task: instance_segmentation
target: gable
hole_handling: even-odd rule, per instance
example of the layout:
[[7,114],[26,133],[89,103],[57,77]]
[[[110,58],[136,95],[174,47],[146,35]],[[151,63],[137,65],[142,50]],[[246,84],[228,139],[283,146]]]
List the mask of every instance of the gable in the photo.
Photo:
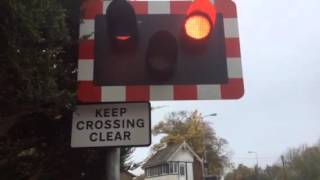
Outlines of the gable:
[[176,161],[189,162],[193,162],[194,160],[193,154],[189,151],[188,150],[184,150],[180,149],[180,150],[173,154],[169,160],[170,161]]
[[197,160],[201,162],[202,162],[201,158],[198,156],[186,142],[181,143],[183,144],[177,145],[170,145],[165,148],[161,150],[160,150],[155,154],[144,164],[142,168],[146,168],[163,164],[166,162],[173,161],[192,162],[193,162],[195,158]]
[[181,145],[171,145],[167,147],[161,150],[160,150],[149,159],[143,166],[143,168],[146,168],[151,166],[155,166],[163,163],[168,161],[172,154],[174,154],[179,147]]
[[175,152],[175,153],[172,154],[169,159],[172,161],[175,161],[170,159],[174,159],[178,161],[183,160],[181,161],[193,162],[194,160],[194,159],[200,162],[202,162],[202,160],[193,150],[186,142],[183,142]]

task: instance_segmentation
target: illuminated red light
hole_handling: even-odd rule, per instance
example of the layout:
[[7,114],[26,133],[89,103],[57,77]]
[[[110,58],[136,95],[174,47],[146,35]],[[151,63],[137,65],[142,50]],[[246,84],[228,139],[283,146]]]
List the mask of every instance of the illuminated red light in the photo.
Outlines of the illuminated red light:
[[198,40],[205,39],[210,34],[211,30],[211,24],[209,19],[205,16],[201,14],[195,14],[190,16],[186,19],[185,26],[185,31],[188,36],[194,39]]
[[117,41],[118,40],[125,41],[131,38],[129,37],[131,36],[116,36]]
[[210,18],[212,26],[213,24],[214,26],[216,19],[216,9],[214,5],[214,4],[211,3],[210,0],[195,0],[190,6],[187,11],[187,16],[189,16],[194,13],[199,12],[205,14]]

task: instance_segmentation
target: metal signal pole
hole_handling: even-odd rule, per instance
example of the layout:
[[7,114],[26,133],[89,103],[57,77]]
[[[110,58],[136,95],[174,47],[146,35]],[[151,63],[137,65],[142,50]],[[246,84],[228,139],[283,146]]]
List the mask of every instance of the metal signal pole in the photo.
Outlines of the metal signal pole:
[[120,148],[108,148],[106,158],[106,180],[120,180]]

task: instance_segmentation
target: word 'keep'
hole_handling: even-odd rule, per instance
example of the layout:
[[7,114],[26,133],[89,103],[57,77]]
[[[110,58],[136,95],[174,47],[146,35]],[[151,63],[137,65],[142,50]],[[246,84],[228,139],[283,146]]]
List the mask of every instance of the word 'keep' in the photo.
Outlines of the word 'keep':
[[95,112],[96,117],[122,117],[127,111],[127,109],[125,108],[99,108],[101,109],[96,109],[96,114]]

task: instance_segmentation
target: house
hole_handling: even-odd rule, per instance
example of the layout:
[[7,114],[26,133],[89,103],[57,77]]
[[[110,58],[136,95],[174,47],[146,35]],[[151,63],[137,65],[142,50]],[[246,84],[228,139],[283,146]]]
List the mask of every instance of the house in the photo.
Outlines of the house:
[[142,167],[145,171],[145,180],[199,180],[203,178],[202,160],[192,149],[185,141],[184,143],[176,145],[169,145],[165,148],[160,150],[153,155]]
[[145,180],[145,175],[143,174],[138,176],[133,180]]
[[128,171],[122,171],[120,174],[120,180],[133,180],[136,176]]

